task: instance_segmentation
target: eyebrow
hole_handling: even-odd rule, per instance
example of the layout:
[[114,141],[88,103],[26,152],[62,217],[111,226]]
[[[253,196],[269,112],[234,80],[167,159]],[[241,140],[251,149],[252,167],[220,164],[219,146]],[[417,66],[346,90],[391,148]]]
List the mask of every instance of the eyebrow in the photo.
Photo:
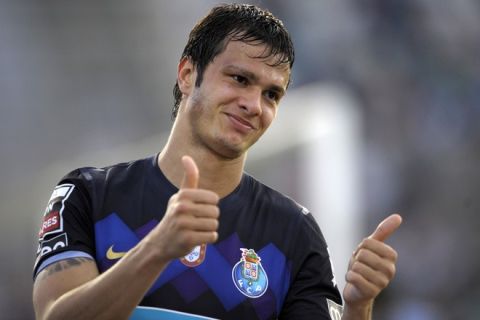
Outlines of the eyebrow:
[[[245,77],[253,81],[258,81],[259,77],[254,73],[237,66],[233,65],[226,65],[225,69],[231,72],[235,72],[240,74]],[[269,90],[271,90],[275,91],[282,96],[284,95],[286,91],[283,87],[274,84],[270,85]]]

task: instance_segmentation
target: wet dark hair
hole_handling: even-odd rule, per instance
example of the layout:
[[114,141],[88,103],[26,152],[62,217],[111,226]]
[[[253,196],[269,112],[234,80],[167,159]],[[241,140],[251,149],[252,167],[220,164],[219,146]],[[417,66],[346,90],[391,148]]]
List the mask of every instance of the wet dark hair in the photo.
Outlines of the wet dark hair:
[[[209,63],[226,48],[229,41],[240,41],[257,45],[265,44],[267,48],[263,55],[257,58],[268,58],[274,55],[277,59],[274,65],[288,64],[291,69],[294,61],[294,50],[291,38],[283,23],[269,12],[253,5],[241,4],[223,4],[215,7],[202,19],[196,24],[190,33],[188,41],[180,59],[189,58],[198,72],[195,86],[200,87],[204,72]],[[176,81],[173,91],[174,99],[174,106],[172,112],[172,119],[176,118],[182,94]]]

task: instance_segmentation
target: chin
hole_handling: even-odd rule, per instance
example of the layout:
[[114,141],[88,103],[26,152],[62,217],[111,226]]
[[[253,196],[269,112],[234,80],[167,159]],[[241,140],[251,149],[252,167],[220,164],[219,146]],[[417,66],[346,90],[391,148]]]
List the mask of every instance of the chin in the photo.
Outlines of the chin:
[[222,156],[222,158],[231,160],[240,158],[241,157],[245,154],[245,152],[242,148],[242,150],[232,149],[231,148],[227,149],[226,148],[217,153]]
[[214,148],[216,154],[225,159],[229,159],[231,160],[236,159],[243,156],[246,152],[248,148],[244,146],[238,145],[232,145],[231,143],[227,144],[228,143],[223,143],[221,144],[216,146],[215,150]]

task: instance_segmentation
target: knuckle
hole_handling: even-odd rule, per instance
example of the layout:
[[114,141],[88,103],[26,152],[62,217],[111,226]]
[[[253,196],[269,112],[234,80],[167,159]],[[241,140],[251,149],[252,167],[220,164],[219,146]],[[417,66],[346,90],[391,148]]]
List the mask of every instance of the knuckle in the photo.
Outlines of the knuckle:
[[356,257],[358,261],[363,261],[367,260],[368,256],[368,254],[367,250],[363,249],[362,249],[358,251],[357,256],[358,257]]
[[218,220],[214,219],[211,219],[210,226],[210,230],[214,230],[214,231],[218,230],[219,224]]
[[392,253],[392,258],[395,263],[398,259],[398,254],[394,249]]
[[216,220],[219,217],[220,213],[220,208],[218,206],[214,206],[212,210],[212,215]]
[[368,244],[370,239],[366,238],[364,238],[358,245],[355,251],[353,252],[356,253],[358,255],[359,252],[365,250],[369,247]]
[[185,202],[177,202],[176,205],[176,211],[179,212],[183,212],[188,211],[189,207],[189,205]]
[[171,205],[177,201],[178,195],[179,194],[175,194],[173,195],[169,198],[168,205]]
[[185,217],[181,216],[179,216],[175,218],[177,219],[173,219],[172,224],[172,229],[179,231],[182,230],[187,229],[188,225],[188,221]]
[[210,243],[211,242],[216,242],[218,238],[218,233],[216,232],[212,232],[211,239]]
[[372,298],[377,296],[380,290],[375,286],[367,286],[365,289],[367,296],[372,297]]
[[187,198],[188,198],[188,194],[189,194],[187,190],[184,189],[180,189],[176,194],[176,195],[178,199],[179,200],[183,200]]
[[363,246],[364,248],[374,250],[372,249],[378,248],[380,242],[378,240],[371,238],[365,238],[363,241]]
[[390,280],[391,279],[395,276],[396,272],[396,266],[394,264],[390,265],[387,269],[387,276]]
[[345,278],[346,282],[350,282],[350,283],[354,282],[356,278],[356,273],[352,270],[348,270],[345,276]]
[[368,247],[370,243],[371,244],[373,240],[373,239],[366,237],[364,238],[363,238],[360,244],[361,247],[364,248]]
[[353,262],[353,263],[351,267],[351,270],[355,272],[359,272],[362,268],[361,263],[357,261]]
[[218,194],[212,191],[210,191],[210,194],[211,202],[215,204],[219,202],[220,198]]
[[388,286],[389,282],[390,282],[388,278],[382,277],[379,282],[380,282],[380,286],[382,289]]

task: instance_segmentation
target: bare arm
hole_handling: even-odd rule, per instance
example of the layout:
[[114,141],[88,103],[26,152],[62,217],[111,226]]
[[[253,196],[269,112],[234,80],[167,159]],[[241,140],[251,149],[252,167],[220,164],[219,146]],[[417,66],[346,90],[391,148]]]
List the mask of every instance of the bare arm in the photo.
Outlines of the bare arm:
[[73,258],[60,261],[49,266],[40,272],[35,281],[33,295],[33,300],[37,319],[126,319],[140,301],[147,290],[166,265],[166,262],[160,262],[155,266],[148,260],[155,261],[147,251],[144,246],[140,245],[134,248],[114,266],[104,273],[99,275],[95,261],[85,258]]
[[208,190],[197,189],[198,181],[198,169],[191,158],[184,161],[185,177],[179,192],[171,197],[164,218],[150,233],[112,267],[100,275],[94,261],[84,258],[73,258],[60,261],[49,266],[39,273],[34,284],[33,297],[34,306],[37,319],[127,319],[156,279],[171,260],[185,255],[195,246],[204,243],[211,243],[217,240],[218,217],[219,213],[218,205],[219,196]]

